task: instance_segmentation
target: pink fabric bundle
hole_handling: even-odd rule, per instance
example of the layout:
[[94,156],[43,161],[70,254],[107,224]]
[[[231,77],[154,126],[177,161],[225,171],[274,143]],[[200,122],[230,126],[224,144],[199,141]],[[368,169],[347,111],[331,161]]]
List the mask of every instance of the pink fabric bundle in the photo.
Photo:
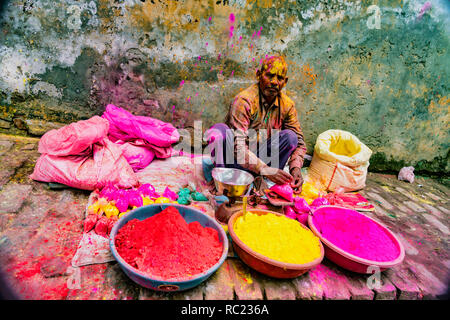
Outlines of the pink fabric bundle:
[[41,154],[35,165],[34,172],[30,175],[30,179],[46,182],[56,182],[75,188],[89,190],[99,189],[108,184],[113,184],[123,188],[129,188],[138,184],[138,179],[129,164],[122,155],[122,151],[119,146],[113,143],[106,137],[109,127],[109,122],[95,115],[90,119],[76,122],[62,128],[49,131],[40,139],[38,149]]
[[176,154],[171,145],[179,140],[180,136],[176,128],[170,124],[154,118],[142,116],[136,116],[125,110],[116,106],[109,104],[101,117],[108,120],[110,124],[108,134],[111,141],[122,144],[128,143],[134,146],[134,148],[129,145],[124,147],[127,159],[131,161],[130,163],[135,171],[144,168],[152,161],[155,156],[158,158],[167,158]]
[[89,119],[76,122],[58,129],[50,130],[41,137],[38,148],[39,153],[44,154],[49,154],[55,156],[84,155],[88,155],[92,153],[92,145],[103,140],[107,135],[109,128],[109,123],[97,115]]
[[147,147],[145,146],[136,144],[136,142],[123,142],[119,140],[114,143],[121,145],[123,153],[123,155],[135,172],[136,171],[142,169],[148,166],[152,162],[155,157],[155,152]]

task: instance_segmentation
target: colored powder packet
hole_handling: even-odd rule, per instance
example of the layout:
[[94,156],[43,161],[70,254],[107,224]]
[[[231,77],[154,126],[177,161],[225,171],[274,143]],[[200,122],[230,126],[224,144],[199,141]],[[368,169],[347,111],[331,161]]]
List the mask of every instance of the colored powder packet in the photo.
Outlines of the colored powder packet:
[[293,200],[293,190],[289,183],[281,185],[277,184],[276,184],[271,187],[270,186],[270,190],[274,192],[285,199],[292,202]]

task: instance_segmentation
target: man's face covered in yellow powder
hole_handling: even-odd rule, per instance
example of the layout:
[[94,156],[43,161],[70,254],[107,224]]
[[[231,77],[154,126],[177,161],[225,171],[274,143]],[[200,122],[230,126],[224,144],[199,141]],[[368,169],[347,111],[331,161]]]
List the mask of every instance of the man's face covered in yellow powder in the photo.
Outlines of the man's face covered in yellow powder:
[[258,79],[260,88],[265,98],[269,101],[273,101],[287,83],[288,79],[286,76],[287,72],[287,65],[283,57],[277,56],[272,56],[265,59],[262,64],[261,69],[257,71],[257,79]]

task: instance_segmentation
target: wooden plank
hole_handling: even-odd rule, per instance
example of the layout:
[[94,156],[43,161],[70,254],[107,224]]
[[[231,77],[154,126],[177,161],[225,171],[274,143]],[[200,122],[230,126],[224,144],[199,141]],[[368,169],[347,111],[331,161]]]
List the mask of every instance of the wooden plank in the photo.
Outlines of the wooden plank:
[[230,265],[227,259],[218,270],[206,281],[204,293],[205,293],[205,300],[234,300],[234,285],[230,273]]
[[417,281],[414,276],[404,265],[400,265],[395,267],[391,269],[386,270],[385,273],[390,282],[398,289],[398,300],[416,300],[421,298],[421,294],[420,290],[416,284]]
[[442,282],[422,264],[415,262],[409,266],[409,270],[414,274],[417,279],[417,284],[423,295],[423,299],[436,299],[437,296],[445,294],[447,289],[447,285]]
[[293,284],[291,280],[285,279],[279,279],[271,278],[263,276],[262,278],[262,282],[264,286],[265,295],[268,300],[296,300],[296,289]]
[[231,277],[234,284],[234,289],[236,296],[237,300],[263,300],[263,291],[259,282],[257,278],[254,276],[254,272],[241,261],[237,259],[229,259],[230,268],[231,266],[230,273]]
[[323,293],[323,298],[329,300],[348,300],[351,298],[351,294],[348,288],[348,281],[346,276],[327,260],[325,258],[322,263],[313,269],[309,271],[311,279],[317,284],[321,286]]
[[296,295],[297,299],[306,300],[321,300],[323,296],[323,291],[321,285],[313,280],[310,275],[310,272],[308,272],[293,280],[293,283],[296,289]]
[[380,287],[378,287],[374,288],[375,294],[375,300],[395,300],[396,298],[397,290],[396,288],[383,273],[380,278]]
[[198,286],[194,288],[185,291],[179,292],[174,293],[172,297],[173,300],[203,300],[204,298],[204,285],[203,283]]
[[345,272],[348,282],[348,288],[351,295],[351,300],[373,300],[375,295],[374,290],[370,289],[367,283],[367,280],[370,275],[364,275],[350,274],[350,272]]
[[367,200],[374,200],[379,203],[387,210],[392,210],[395,208],[389,202],[380,195],[374,192],[368,192],[367,195],[370,198]]
[[450,234],[449,228],[441,222],[435,217],[429,214],[423,214],[422,216],[427,222],[437,229],[446,236]]
[[170,300],[170,299],[173,294],[174,293],[169,293],[156,291],[149,289],[145,288],[141,288],[140,290],[138,299],[141,300]]

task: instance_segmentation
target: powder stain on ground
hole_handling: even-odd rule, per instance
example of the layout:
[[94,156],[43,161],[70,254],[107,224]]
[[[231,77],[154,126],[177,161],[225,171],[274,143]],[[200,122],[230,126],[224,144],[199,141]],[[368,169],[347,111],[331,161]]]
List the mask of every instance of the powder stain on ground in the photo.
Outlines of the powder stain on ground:
[[278,216],[270,213],[261,215],[249,212],[244,216],[238,217],[234,225],[234,230],[238,238],[253,250],[271,259],[286,263],[301,264],[308,263],[320,257],[321,253],[320,244],[320,240],[309,230],[301,226],[298,221],[281,216]]

